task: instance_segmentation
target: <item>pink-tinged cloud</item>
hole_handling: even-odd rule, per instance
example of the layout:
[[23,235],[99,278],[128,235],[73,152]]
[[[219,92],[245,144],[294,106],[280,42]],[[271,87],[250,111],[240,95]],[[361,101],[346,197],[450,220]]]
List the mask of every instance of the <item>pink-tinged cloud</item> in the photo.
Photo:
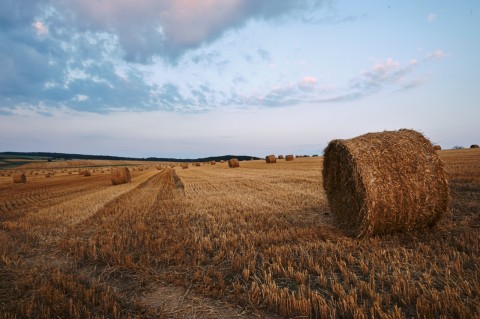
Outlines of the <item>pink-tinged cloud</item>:
[[447,56],[446,55],[442,50],[436,50],[436,51],[428,55],[428,58],[433,59],[439,59]]
[[47,26],[42,22],[41,21],[37,21],[33,23],[32,24],[32,25],[38,37],[43,37],[47,35],[49,31]]
[[77,23],[87,29],[94,29],[110,32],[116,35],[129,60],[146,61],[154,55],[160,55],[174,60],[188,50],[193,49],[220,37],[228,30],[241,27],[251,19],[257,19],[268,20],[289,15],[299,16],[303,13],[308,13],[324,4],[324,0],[301,1],[293,0],[184,0],[75,0],[67,1],[57,0],[52,0],[59,7],[72,13]]

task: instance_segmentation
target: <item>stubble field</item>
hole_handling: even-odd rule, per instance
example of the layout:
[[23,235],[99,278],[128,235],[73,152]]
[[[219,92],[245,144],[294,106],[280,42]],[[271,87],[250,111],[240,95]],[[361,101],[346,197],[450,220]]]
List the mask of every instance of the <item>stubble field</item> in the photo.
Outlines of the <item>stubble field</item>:
[[[230,169],[226,163],[191,166],[187,169],[151,166],[135,167],[131,183],[112,187],[108,167],[111,163],[95,163],[95,170],[89,178],[77,174],[74,161],[65,167],[58,163],[35,163],[23,168],[28,178],[27,184],[13,184],[11,176],[0,176],[0,317],[5,318],[253,318],[257,317],[318,318],[403,318],[420,317],[471,318],[480,316],[480,149],[439,151],[447,170],[452,199],[450,212],[433,229],[362,239],[351,238],[336,226],[324,193],[321,174],[322,158],[299,158],[290,163],[278,159],[276,165],[258,161],[240,162],[240,168]],[[9,170],[1,170],[0,174],[7,175]],[[56,174],[47,178],[48,171]]]

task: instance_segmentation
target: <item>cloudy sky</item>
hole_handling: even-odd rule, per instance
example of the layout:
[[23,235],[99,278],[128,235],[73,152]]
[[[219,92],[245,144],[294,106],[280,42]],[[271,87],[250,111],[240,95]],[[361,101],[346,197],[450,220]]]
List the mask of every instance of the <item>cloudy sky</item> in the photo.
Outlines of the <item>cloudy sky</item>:
[[421,131],[434,142],[448,148],[480,143],[480,1],[398,0],[394,1],[310,0],[0,0],[0,151],[42,151],[144,157],[152,156],[186,158],[230,154],[263,156],[267,154],[319,154],[331,139],[353,137],[367,132],[411,128]]

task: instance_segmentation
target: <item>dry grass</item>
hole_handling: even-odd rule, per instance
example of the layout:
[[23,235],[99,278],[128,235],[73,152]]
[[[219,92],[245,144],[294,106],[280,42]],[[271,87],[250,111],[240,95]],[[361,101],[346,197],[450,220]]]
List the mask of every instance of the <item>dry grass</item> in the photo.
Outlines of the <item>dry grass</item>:
[[354,240],[337,228],[330,212],[322,185],[322,158],[298,158],[293,162],[268,165],[262,160],[244,162],[237,170],[231,170],[225,165],[205,165],[193,170],[150,169],[132,173],[132,183],[112,187],[109,175],[96,174],[86,180],[63,172],[48,179],[32,176],[26,185],[12,184],[10,177],[0,177],[0,317],[71,318],[196,318],[240,317],[403,318],[419,317],[471,318],[480,316],[480,246],[478,241],[480,229],[480,149],[438,152],[446,166],[452,197],[451,212],[438,223],[434,230]]

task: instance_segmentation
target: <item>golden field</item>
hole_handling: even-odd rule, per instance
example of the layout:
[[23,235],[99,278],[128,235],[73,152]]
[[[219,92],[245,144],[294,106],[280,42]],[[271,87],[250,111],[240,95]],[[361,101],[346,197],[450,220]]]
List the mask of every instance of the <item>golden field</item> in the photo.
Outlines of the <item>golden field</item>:
[[[480,315],[480,149],[438,151],[447,171],[452,199],[449,213],[433,229],[361,239],[352,238],[338,228],[330,211],[322,185],[322,157],[298,158],[290,162],[279,160],[274,165],[261,161],[243,161],[238,168],[229,168],[227,163],[169,168],[163,162],[148,166],[144,163],[75,161],[48,163],[34,163],[14,170],[27,174],[27,184],[13,184],[13,171],[0,169],[0,318],[357,318],[474,318]],[[132,183],[111,186],[109,165],[131,165]],[[79,175],[78,169],[89,166],[93,176]]]

